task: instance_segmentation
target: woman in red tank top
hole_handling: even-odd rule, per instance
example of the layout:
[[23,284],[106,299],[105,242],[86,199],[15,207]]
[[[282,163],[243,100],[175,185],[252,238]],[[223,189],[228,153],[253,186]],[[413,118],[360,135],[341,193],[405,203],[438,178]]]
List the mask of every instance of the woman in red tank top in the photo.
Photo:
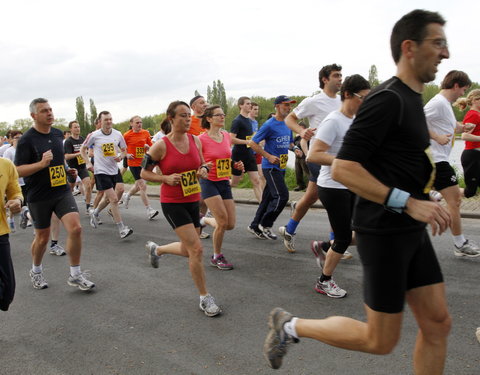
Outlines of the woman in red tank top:
[[[147,242],[146,247],[152,267],[158,268],[162,254],[170,254],[188,257],[191,276],[200,294],[200,309],[208,316],[216,316],[222,311],[216,304],[214,298],[207,292],[203,262],[203,249],[199,237],[199,209],[200,191],[199,178],[207,178],[209,169],[203,158],[199,139],[195,136],[187,133],[190,127],[191,117],[190,107],[183,101],[175,101],[170,104],[167,110],[167,118],[170,122],[172,128],[171,132],[153,145],[146,154],[142,166],[141,176],[144,180],[162,183],[160,199],[164,215],[176,233],[180,241],[160,246],[151,240]],[[162,171],[162,175],[157,174],[152,170],[157,164]]]

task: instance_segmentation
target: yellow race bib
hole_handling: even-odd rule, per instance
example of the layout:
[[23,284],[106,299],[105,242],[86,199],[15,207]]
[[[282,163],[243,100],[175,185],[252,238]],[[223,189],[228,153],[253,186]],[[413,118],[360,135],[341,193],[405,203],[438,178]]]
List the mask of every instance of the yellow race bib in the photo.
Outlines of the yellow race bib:
[[287,167],[288,155],[289,154],[281,154],[279,158],[280,158],[280,167],[281,169],[285,169]]
[[135,152],[135,158],[143,158],[145,154],[145,148],[143,147],[136,147]]
[[197,176],[197,171],[195,170],[192,170],[181,173],[181,185],[184,197],[197,193],[200,193],[201,190],[199,182]]
[[106,144],[102,144],[102,151],[104,156],[107,157],[116,156],[115,153],[115,148],[113,143],[104,143]]
[[[248,141],[249,141],[253,138],[253,134],[249,136],[247,136],[244,138]],[[251,147],[247,144],[246,147],[249,148]]]
[[217,178],[219,178],[230,177],[232,173],[231,170],[231,159],[229,158],[226,158],[222,159],[216,159],[216,172]]
[[49,167],[49,173],[50,177],[51,187],[55,187],[63,185],[67,184],[66,183],[66,172],[64,166],[65,165],[57,165],[59,166],[55,166]]
[[432,166],[432,172],[431,172],[429,180],[423,190],[424,194],[428,194],[432,189],[436,174],[436,167],[430,146],[424,150],[424,151]]
[[79,165],[85,164],[85,161],[81,155],[80,154],[76,156],[77,161]]

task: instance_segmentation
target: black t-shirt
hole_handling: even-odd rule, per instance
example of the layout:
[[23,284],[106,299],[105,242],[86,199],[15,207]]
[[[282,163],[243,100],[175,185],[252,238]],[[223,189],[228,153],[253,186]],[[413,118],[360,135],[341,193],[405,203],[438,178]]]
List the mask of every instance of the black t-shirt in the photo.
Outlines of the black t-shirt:
[[[236,138],[244,140],[252,138],[253,132],[252,124],[249,118],[247,118],[239,114],[232,122],[232,124],[230,132],[236,134]],[[247,146],[242,144],[235,144],[232,151],[232,154],[237,155],[242,155],[249,154],[253,155],[251,148],[247,148]]]
[[[81,145],[83,144],[84,140],[83,136],[79,136],[78,140],[70,136],[64,143],[64,150],[65,154],[75,154],[79,153],[77,157],[66,161],[70,168],[81,169],[86,168],[86,164],[80,154]],[[80,165],[79,163],[80,160]]]
[[[337,158],[358,162],[377,179],[389,187],[395,187],[408,192],[416,199],[428,200],[428,193],[433,183],[435,168],[431,156],[429,135],[423,108],[422,96],[412,90],[395,76],[377,87],[368,95],[345,137]],[[354,229],[359,232],[388,234],[423,229],[425,224],[415,220],[405,213],[399,214],[386,210],[382,205],[359,197],[355,207],[353,222]]]
[[58,197],[69,192],[70,189],[66,182],[66,177],[64,163],[63,132],[53,127],[48,135],[39,132],[32,127],[19,139],[15,159],[15,165],[33,164],[40,161],[44,152],[51,150],[53,154],[53,158],[48,167],[42,169],[31,175],[24,178],[27,193],[26,202],[32,202],[43,201]]

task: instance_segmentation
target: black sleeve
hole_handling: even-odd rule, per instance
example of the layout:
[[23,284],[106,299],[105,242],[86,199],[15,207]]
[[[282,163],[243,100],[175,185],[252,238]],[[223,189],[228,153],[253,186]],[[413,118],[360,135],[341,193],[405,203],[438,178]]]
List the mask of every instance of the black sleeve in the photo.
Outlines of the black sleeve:
[[64,153],[66,154],[70,154],[74,153],[74,149],[73,144],[70,139],[65,140],[64,145]]
[[402,100],[398,94],[390,90],[382,90],[368,97],[366,101],[362,104],[356,117],[344,138],[343,144],[337,156],[338,159],[354,161],[364,164],[379,147],[383,142],[386,136],[391,133],[391,127],[397,125],[401,119],[402,107]]
[[240,130],[239,128],[242,122],[237,119],[233,119],[231,127],[230,132],[238,135]]
[[26,139],[24,139],[25,135],[19,139],[17,146],[17,151],[15,155],[14,165],[18,166],[27,164],[31,164],[35,162],[36,161],[32,160],[33,156],[33,151],[30,142],[26,142]]

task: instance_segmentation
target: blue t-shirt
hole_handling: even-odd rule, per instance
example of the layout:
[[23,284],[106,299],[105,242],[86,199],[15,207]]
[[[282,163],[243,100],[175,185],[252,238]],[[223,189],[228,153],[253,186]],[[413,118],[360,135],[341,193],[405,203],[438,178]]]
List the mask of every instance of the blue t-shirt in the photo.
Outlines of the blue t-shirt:
[[256,133],[258,130],[258,122],[259,121],[250,119],[251,123],[252,123],[252,127],[253,133]]
[[287,164],[289,147],[293,140],[293,135],[291,130],[287,126],[284,121],[278,121],[273,117],[264,123],[252,139],[257,144],[264,140],[265,140],[264,150],[269,153],[280,158],[280,165],[271,163],[265,158],[262,159],[262,168],[266,169],[273,168],[281,170],[285,169]]

